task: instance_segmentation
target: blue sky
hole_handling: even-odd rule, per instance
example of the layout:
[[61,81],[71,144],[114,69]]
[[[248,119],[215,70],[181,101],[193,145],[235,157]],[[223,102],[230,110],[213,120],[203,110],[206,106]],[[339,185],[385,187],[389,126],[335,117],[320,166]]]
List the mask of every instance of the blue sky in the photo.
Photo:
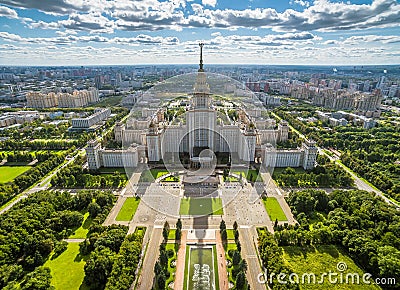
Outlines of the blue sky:
[[198,50],[197,45],[200,40],[205,42],[205,62],[227,64],[317,64],[321,65],[356,64],[400,64],[400,3],[396,0],[356,0],[350,1],[316,0],[312,1],[302,0],[253,0],[249,1],[235,0],[143,0],[139,1],[125,0],[0,0],[0,65],[78,65],[196,63]]

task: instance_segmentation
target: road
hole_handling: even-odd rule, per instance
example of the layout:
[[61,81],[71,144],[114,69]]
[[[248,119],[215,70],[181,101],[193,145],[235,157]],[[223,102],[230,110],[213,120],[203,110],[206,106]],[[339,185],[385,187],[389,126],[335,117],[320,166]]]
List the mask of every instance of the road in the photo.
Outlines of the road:
[[[154,266],[158,258],[159,252],[159,246],[162,240],[162,227],[155,227],[152,231],[147,250],[143,263],[143,267],[141,273],[142,273],[139,278],[136,289],[139,290],[147,290],[152,289],[154,276]],[[149,227],[147,230],[148,231],[152,230]]]
[[262,271],[258,258],[257,254],[257,250],[254,243],[254,235],[255,228],[245,227],[241,226],[243,227],[239,227],[239,239],[242,246],[242,257],[247,261],[248,267],[247,273],[247,277],[250,287],[250,289],[255,290],[266,290],[265,284],[259,283],[257,277]]

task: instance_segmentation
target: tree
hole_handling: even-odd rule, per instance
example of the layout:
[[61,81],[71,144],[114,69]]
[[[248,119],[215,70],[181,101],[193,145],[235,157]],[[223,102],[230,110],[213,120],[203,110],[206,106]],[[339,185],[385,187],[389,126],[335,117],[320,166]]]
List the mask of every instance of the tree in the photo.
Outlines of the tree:
[[227,233],[225,229],[222,229],[220,232],[222,241],[225,243],[227,242]]
[[97,289],[103,289],[112,270],[112,269],[116,256],[117,255],[108,248],[103,248],[103,249],[92,252],[90,259],[86,263],[84,267],[85,275],[84,279],[86,284],[93,286]]
[[154,272],[156,276],[160,274],[162,271],[163,273],[163,269],[161,265],[160,261],[157,261],[155,264],[154,268]]
[[238,241],[239,239],[239,231],[238,230],[234,230],[234,235],[235,241]]
[[241,257],[239,251],[235,250],[233,253],[232,258],[232,262],[234,266],[238,266],[241,260]]
[[239,270],[245,273],[247,270],[247,263],[245,259],[242,259],[239,263],[238,268]]
[[164,250],[159,252],[161,253],[160,254],[159,259],[160,263],[163,268],[167,268],[168,266],[168,255],[166,251]]
[[43,290],[54,289],[54,287],[51,287],[51,278],[50,269],[46,267],[39,267],[34,271],[32,272],[27,275],[25,280],[21,285],[21,290]]
[[182,222],[180,218],[178,218],[176,225],[177,230],[178,228],[181,229],[182,229]]
[[158,289],[165,289],[166,277],[164,271],[163,271],[156,277]]
[[165,241],[167,241],[168,240],[169,232],[167,228],[165,227],[164,226],[162,233],[164,240]]
[[180,241],[181,239],[181,229],[179,228],[177,228],[175,232],[175,239],[176,241]]
[[243,289],[245,287],[246,283],[246,279],[245,274],[241,271],[237,274],[235,282],[236,289]]
[[95,202],[91,202],[87,208],[87,209],[89,213],[90,217],[95,218],[100,212],[101,214],[101,207]]
[[226,230],[226,225],[224,220],[221,220],[220,225],[220,231],[225,230]]

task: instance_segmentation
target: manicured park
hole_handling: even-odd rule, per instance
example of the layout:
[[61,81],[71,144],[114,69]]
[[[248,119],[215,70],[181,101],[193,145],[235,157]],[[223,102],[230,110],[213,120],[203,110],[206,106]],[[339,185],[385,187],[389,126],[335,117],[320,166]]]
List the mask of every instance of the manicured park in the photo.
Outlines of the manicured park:
[[276,219],[279,221],[287,221],[287,218],[280,205],[278,201],[275,197],[267,197],[262,200],[268,214],[271,220],[271,221],[275,221]]
[[0,166],[0,183],[7,183],[13,181],[15,178],[29,170],[32,167],[28,166]]
[[222,203],[222,199],[218,198],[182,198],[180,206],[180,214],[183,215],[222,215],[223,213]]
[[118,214],[116,218],[116,221],[130,221],[133,217],[140,202],[140,199],[138,198],[132,197],[128,197],[125,201]]
[[79,243],[69,243],[67,250],[62,253],[54,259],[50,258],[43,266],[51,268],[52,281],[52,285],[57,289],[73,290],[78,289],[82,290],[88,288],[82,284],[84,277],[84,266],[86,262],[86,257],[82,257],[79,252]]
[[[339,290],[344,289],[348,290],[369,289],[382,289],[374,284],[367,285],[362,283],[362,277],[364,273],[342,250],[334,245],[322,245],[320,246],[305,246],[301,247],[295,246],[291,246],[283,247],[284,252],[283,255],[285,261],[289,264],[293,271],[295,273],[299,275],[301,281],[302,274],[307,273],[314,273],[317,281],[322,279],[320,278],[323,273],[333,272],[338,273],[338,280],[342,272],[344,279],[348,273],[358,273],[361,284],[343,283],[338,283],[334,284],[329,282],[328,278],[326,275],[323,284],[313,283],[308,283],[307,279],[305,280],[306,284],[300,285],[300,289],[304,289],[311,290],[316,289]],[[346,271],[340,272],[337,268],[338,263],[345,263],[347,267]]]

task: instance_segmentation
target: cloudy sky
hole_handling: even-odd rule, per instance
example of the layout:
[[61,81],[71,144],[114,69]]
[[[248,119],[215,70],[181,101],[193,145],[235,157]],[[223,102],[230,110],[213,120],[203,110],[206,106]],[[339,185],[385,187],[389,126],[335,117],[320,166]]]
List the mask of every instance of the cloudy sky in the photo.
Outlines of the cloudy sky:
[[225,64],[335,64],[400,64],[400,3],[396,0],[356,0],[346,1],[324,0],[252,0],[248,1],[240,0],[0,0],[0,65],[78,65],[180,63],[197,63],[198,41],[205,41],[205,62]]

